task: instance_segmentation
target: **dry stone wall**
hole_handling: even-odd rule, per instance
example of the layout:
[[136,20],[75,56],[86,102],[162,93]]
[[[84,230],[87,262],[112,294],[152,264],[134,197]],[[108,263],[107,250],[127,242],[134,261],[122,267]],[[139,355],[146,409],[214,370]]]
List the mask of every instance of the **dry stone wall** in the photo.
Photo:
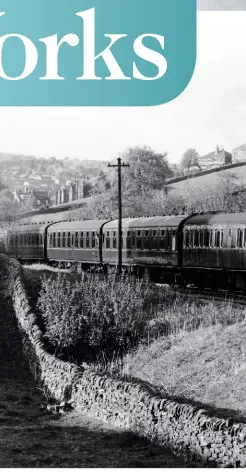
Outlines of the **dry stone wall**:
[[118,428],[129,430],[162,444],[171,447],[176,453],[199,462],[204,466],[235,467],[246,467],[246,424],[236,423],[231,419],[225,420],[209,416],[206,411],[189,405],[171,401],[159,396],[155,396],[141,385],[101,376],[92,371],[82,369],[70,363],[63,362],[47,352],[44,345],[42,333],[37,324],[37,318],[33,313],[25,293],[20,266],[14,261],[6,261],[5,268],[12,294],[17,320],[22,331],[28,339],[36,359],[36,368],[39,373],[40,379],[51,395],[60,401],[72,398],[76,409],[84,413],[88,413],[102,420],[109,421]]

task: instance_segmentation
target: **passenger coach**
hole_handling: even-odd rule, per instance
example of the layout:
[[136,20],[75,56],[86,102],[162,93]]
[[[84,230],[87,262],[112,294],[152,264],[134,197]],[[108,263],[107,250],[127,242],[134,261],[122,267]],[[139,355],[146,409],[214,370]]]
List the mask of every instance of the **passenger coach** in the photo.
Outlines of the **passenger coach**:
[[[178,252],[179,248],[179,229],[186,216],[175,216],[122,219],[122,265],[128,267],[139,268],[139,270],[149,271],[152,279],[159,279],[162,275],[168,277],[179,271],[179,256]],[[103,230],[103,260],[105,264],[112,265],[116,265],[118,260],[118,220],[114,220],[104,225]]]
[[46,248],[46,243],[47,235],[46,231],[48,226],[47,224],[36,223],[30,224],[27,223],[23,224],[14,225],[10,231],[8,235],[8,254],[12,257],[20,260],[37,261],[43,261],[47,259]]
[[50,226],[48,230],[47,241],[47,257],[50,262],[79,263],[83,263],[84,266],[98,265],[103,263],[102,255],[103,235],[103,227],[109,220],[85,220],[83,221],[75,221],[56,223]]
[[192,280],[201,285],[206,287],[230,287],[240,290],[246,290],[246,213],[216,213],[214,214],[206,214],[194,216],[186,220],[183,231],[183,254],[182,259],[183,269],[183,273],[185,280]]

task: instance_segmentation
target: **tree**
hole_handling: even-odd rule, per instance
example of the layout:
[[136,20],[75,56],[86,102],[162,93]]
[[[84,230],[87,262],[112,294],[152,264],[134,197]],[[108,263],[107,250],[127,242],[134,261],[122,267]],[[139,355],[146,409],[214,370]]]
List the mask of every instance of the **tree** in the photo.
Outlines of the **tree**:
[[190,170],[191,167],[196,166],[200,168],[199,161],[199,156],[198,152],[194,149],[191,148],[186,151],[181,159],[180,165],[182,170],[186,169]]

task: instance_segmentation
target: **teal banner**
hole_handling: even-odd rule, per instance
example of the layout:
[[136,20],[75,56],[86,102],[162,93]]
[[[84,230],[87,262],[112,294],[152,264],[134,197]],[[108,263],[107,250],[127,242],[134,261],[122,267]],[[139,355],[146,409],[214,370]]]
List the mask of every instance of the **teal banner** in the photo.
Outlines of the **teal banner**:
[[184,91],[192,77],[194,71],[196,58],[196,0],[29,0],[0,0],[0,106],[138,106],[157,105],[171,101]]

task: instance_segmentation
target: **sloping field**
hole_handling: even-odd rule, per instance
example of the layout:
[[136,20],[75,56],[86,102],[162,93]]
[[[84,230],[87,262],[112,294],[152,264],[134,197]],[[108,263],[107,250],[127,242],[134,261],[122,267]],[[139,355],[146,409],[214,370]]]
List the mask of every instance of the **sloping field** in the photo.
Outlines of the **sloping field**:
[[200,189],[205,190],[215,186],[223,180],[224,181],[228,180],[236,184],[241,186],[246,187],[246,166],[241,166],[233,168],[225,169],[218,172],[214,172],[206,175],[196,177],[192,177],[186,180],[174,183],[167,186],[170,192],[177,194],[182,194],[188,191],[191,192],[196,192],[200,190]]
[[138,378],[162,387],[171,396],[176,396],[183,399],[204,404],[216,409],[230,411],[232,416],[238,415],[246,418],[246,347],[245,343],[246,335],[246,321],[223,328],[220,324],[209,327],[203,327],[193,332],[181,332],[177,335],[159,339],[148,346],[141,346],[134,355],[128,355],[125,360],[125,374]]

